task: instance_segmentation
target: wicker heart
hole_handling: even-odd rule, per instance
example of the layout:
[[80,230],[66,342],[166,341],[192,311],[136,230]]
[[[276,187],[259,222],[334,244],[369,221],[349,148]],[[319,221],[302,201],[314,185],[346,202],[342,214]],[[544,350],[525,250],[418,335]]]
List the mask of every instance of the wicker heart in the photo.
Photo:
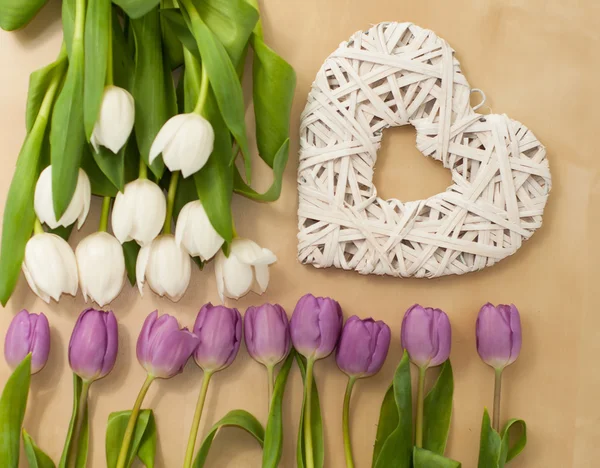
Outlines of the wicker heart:
[[[299,260],[320,268],[333,266],[362,273],[408,277],[433,277],[471,272],[485,268],[514,253],[542,225],[542,216],[551,186],[551,179],[545,148],[524,125],[504,115],[478,115],[469,103],[471,89],[450,46],[433,32],[408,23],[381,23],[364,32],[358,32],[327,59],[316,77],[301,122],[301,146],[298,178],[299,200]],[[384,128],[412,124],[417,129],[417,147],[423,154],[441,161],[452,173],[453,185],[444,192],[424,200],[405,202],[379,199],[373,181],[373,172]]]

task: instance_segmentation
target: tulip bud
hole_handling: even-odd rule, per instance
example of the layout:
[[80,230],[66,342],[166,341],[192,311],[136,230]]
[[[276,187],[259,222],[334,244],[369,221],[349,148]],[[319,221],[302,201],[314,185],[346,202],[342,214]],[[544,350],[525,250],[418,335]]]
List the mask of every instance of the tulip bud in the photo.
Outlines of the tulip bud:
[[112,226],[115,237],[122,243],[133,240],[137,241],[142,246],[150,244],[161,231],[165,221],[167,204],[163,191],[158,185],[146,179],[139,179],[126,184],[123,192],[117,193],[112,212]]
[[194,353],[194,358],[198,366],[206,372],[213,373],[225,369],[233,362],[239,350],[242,336],[242,318],[238,310],[220,306],[214,306],[208,302],[199,312],[194,327],[194,333],[199,339],[199,344]]
[[336,347],[341,331],[343,319],[341,307],[338,302],[330,298],[315,297],[311,294],[307,294],[298,301],[292,316],[290,324],[291,339],[295,349],[308,359],[312,358],[316,360],[324,358],[330,355]]
[[360,378],[369,377],[377,373],[382,368],[388,353],[391,337],[391,330],[383,321],[375,321],[370,318],[362,320],[356,316],[352,316],[346,322],[342,331],[336,355],[336,361],[340,369],[350,377]]
[[185,205],[178,216],[176,230],[176,238],[178,245],[183,245],[192,257],[199,257],[203,261],[208,261],[217,253],[225,241],[217,232],[212,225],[201,202],[199,201],[192,201]]
[[155,158],[162,153],[163,161],[171,172],[180,170],[184,178],[188,177],[201,169],[206,163],[213,150],[215,136],[211,124],[203,117],[194,113],[176,115],[168,120],[161,129],[155,139],[150,150],[149,161],[151,165]]
[[513,363],[518,357],[521,349],[522,341],[521,326],[519,313],[517,309],[513,304],[509,305],[499,305],[495,308],[492,304],[488,303],[481,308],[476,323],[476,334],[477,350],[482,360],[487,364],[495,369],[500,370]]
[[26,310],[23,310],[14,317],[8,329],[5,339],[4,353],[7,363],[13,368],[20,364],[27,355],[31,352],[31,373],[34,374],[42,370],[46,363],[49,355],[50,347],[50,333],[48,320],[43,313],[38,314],[30,313]]
[[180,329],[177,321],[174,317],[167,314],[158,317],[158,311],[153,311],[146,319],[137,342],[136,351],[138,360],[150,376],[158,378],[170,378],[182,372],[185,365],[199,343],[198,337],[185,328]]
[[88,236],[80,242],[76,249],[76,255],[82,292],[86,303],[88,296],[102,307],[111,302],[118,296],[122,289],[125,279],[126,272],[124,256],[122,246],[116,238],[105,232],[97,232]]
[[257,361],[267,367],[272,367],[286,358],[290,351],[291,347],[291,343],[288,318],[286,312],[280,305],[265,304],[259,307],[249,307],[245,313],[244,320],[245,341],[250,356]]
[[53,204],[52,181],[52,166],[48,166],[41,172],[36,185],[34,196],[34,206],[35,212],[40,222],[47,224],[52,230],[60,226],[67,227],[78,220],[77,229],[81,228],[85,221],[89,211],[91,199],[91,185],[87,174],[79,168],[77,184],[72,198],[65,212],[57,222]]
[[97,153],[100,145],[110,149],[114,154],[118,153],[125,144],[131,133],[134,125],[135,113],[135,106],[133,97],[129,92],[122,88],[110,85],[105,88],[98,118],[95,124],[90,142]]
[[165,234],[158,237],[149,245],[143,247],[139,253],[136,266],[137,283],[141,295],[143,296],[143,287],[146,280],[154,292],[162,297],[165,295],[175,302],[179,301],[188,288],[191,276],[191,259],[185,250],[178,246],[173,235]]
[[222,300],[226,297],[238,299],[248,293],[256,282],[255,292],[261,294],[265,292],[268,286],[270,277],[269,272],[269,266],[277,261],[277,257],[269,250],[261,247],[252,240],[237,238],[232,241],[230,254],[227,258],[222,251],[217,254],[215,266],[215,272],[218,291]]
[[79,316],[72,333],[69,345],[69,364],[74,373],[81,377],[83,381],[90,382],[101,379],[110,373],[115,364],[118,351],[118,325],[113,312],[106,312],[93,309],[86,309]]
[[22,265],[22,269],[26,279],[33,292],[48,304],[51,297],[57,302],[61,295],[65,293],[75,296],[78,288],[78,275],[76,259],[73,250],[65,240],[55,234],[41,233],[33,236],[26,245],[24,261]]
[[434,367],[440,365],[448,359],[451,347],[451,326],[447,315],[441,309],[425,308],[417,304],[408,309],[403,320],[401,334],[402,346],[408,353],[412,362],[419,367],[424,368]]

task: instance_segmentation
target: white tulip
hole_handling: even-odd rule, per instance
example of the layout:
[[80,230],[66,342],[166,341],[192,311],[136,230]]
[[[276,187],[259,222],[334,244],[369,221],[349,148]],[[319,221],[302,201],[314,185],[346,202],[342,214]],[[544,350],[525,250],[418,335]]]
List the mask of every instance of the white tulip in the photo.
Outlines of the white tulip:
[[224,243],[224,239],[219,235],[212,225],[201,202],[199,201],[193,201],[186,204],[181,211],[178,217],[176,229],[176,240],[179,245],[183,245],[190,255],[200,257],[201,260],[206,261],[210,260],[218,251]]
[[127,141],[133,129],[135,117],[135,104],[132,95],[124,89],[112,85],[105,88],[98,118],[95,124],[90,142],[97,153],[100,145],[110,149],[114,154],[118,153]]
[[180,170],[184,178],[200,170],[206,163],[213,150],[215,137],[213,128],[209,122],[198,114],[192,113],[177,115],[168,120],[157,135],[151,147],[149,158],[150,164],[161,152],[165,164],[171,172]]
[[47,224],[52,230],[60,226],[68,227],[78,219],[78,230],[82,226],[85,221],[89,211],[91,198],[91,187],[89,179],[86,173],[81,169],[79,169],[77,185],[75,191],[67,209],[57,222],[53,204],[52,183],[52,166],[47,166],[41,173],[36,185],[34,196],[34,206],[35,212],[40,222]]
[[81,288],[86,303],[88,296],[101,307],[113,301],[121,292],[125,279],[126,271],[123,250],[119,241],[113,236],[105,232],[97,232],[88,236],[80,242],[75,251]]
[[55,234],[47,233],[41,233],[33,236],[26,245],[24,262],[21,266],[26,279],[33,292],[48,304],[51,297],[57,302],[61,295],[65,293],[75,296],[78,288],[78,275],[76,259],[73,250],[65,240]]
[[154,292],[161,296],[166,296],[175,302],[179,301],[189,286],[191,274],[191,259],[186,251],[177,245],[175,238],[172,234],[165,234],[158,237],[149,245],[143,247],[139,253],[136,266],[137,285],[142,296],[145,280]]
[[218,291],[222,301],[226,297],[238,299],[246,294],[253,288],[253,284],[257,283],[254,291],[260,294],[265,292],[269,283],[269,266],[277,261],[277,257],[269,250],[261,247],[251,240],[237,238],[232,241],[230,254],[227,258],[222,251],[217,254],[215,267],[215,271]]
[[114,203],[112,214],[112,226],[115,237],[122,243],[132,240],[136,241],[143,246],[150,244],[160,232],[165,221],[167,205],[163,191],[158,185],[146,179],[139,179],[126,184],[123,193],[119,192]]

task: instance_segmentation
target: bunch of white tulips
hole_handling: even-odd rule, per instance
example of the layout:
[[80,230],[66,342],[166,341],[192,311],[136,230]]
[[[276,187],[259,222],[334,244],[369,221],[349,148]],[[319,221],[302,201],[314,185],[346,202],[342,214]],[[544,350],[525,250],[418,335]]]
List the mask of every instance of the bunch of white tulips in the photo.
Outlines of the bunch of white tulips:
[[[164,191],[155,183],[144,176],[125,185],[124,191],[117,194],[112,211],[112,235],[107,232],[110,198],[105,199],[99,230],[83,239],[74,251],[64,239],[43,229],[41,222],[53,230],[60,226],[67,227],[77,222],[78,230],[83,225],[89,212],[91,196],[90,180],[81,168],[75,192],[66,212],[57,220],[54,212],[52,190],[52,166],[48,166],[41,174],[35,188],[34,205],[38,221],[34,234],[27,244],[22,269],[32,290],[45,301],[58,300],[63,293],[75,295],[80,284],[85,301],[89,298],[102,307],[113,301],[122,290],[126,276],[125,258],[121,244],[134,240],[141,246],[136,265],[137,285],[142,295],[146,282],[154,292],[175,301],[180,300],[189,286],[192,266],[191,255],[205,262],[216,256],[215,274],[220,297],[239,298],[253,289],[262,295],[269,283],[269,266],[276,261],[275,254],[250,240],[237,238],[232,241],[229,257],[222,252],[224,240],[213,227],[201,202],[193,201],[184,206],[178,217],[175,234],[171,233],[170,210]],[[193,175],[205,165],[213,150],[214,134],[211,124],[199,114],[180,114],[168,120],[156,137],[150,152],[150,162],[161,155],[166,166],[174,173],[172,177]],[[97,152],[101,145],[117,154],[129,138],[134,124],[135,110],[133,97],[125,90],[112,85],[106,87],[98,120],[90,142]]]

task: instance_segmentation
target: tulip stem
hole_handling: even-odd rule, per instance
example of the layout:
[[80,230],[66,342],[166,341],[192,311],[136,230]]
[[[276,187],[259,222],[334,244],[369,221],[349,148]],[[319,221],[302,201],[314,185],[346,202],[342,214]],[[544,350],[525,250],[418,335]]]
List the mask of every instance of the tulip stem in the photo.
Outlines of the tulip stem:
[[148,177],[148,168],[143,159],[144,158],[140,158],[139,175],[139,179],[147,179]]
[[108,41],[107,48],[107,62],[106,81],[106,85],[109,86],[113,85],[113,55],[112,24],[112,20],[109,22],[107,34],[108,38],[107,43]]
[[346,468],[354,468],[354,464],[350,434],[349,416],[349,412],[351,397],[354,385],[356,381],[356,377],[350,377],[347,384],[343,406],[343,431],[344,447],[346,463]]
[[198,100],[194,112],[199,115],[204,116],[204,112],[203,112],[206,101],[208,94],[209,86],[210,84],[208,74],[204,65],[202,65],[201,80]]
[[150,386],[154,380],[153,376],[148,375],[143,384],[138,395],[133,408],[126,428],[118,458],[117,464],[117,468],[125,468],[127,461],[129,449],[137,421],[141,406]]
[[165,234],[171,234],[171,228],[173,212],[179,177],[179,171],[174,171],[171,176],[167,198],[167,209],[165,222],[163,232]]
[[207,392],[212,375],[212,372],[205,372],[202,383],[201,389],[196,406],[195,412],[186,450],[184,465],[184,468],[190,468],[192,464],[195,446],[196,441],[204,405],[206,400]]
[[306,468],[314,468],[314,460],[312,434],[312,407],[312,397],[313,375],[314,359],[310,358],[307,361],[305,388],[305,402],[304,425],[304,437]]
[[39,219],[36,216],[34,223],[33,231],[35,235],[40,234],[41,234],[45,232],[41,223]]
[[102,209],[98,232],[106,232],[108,227],[108,220],[111,202],[111,197],[107,196],[103,198]]
[[270,411],[272,402],[274,386],[274,367],[273,365],[269,365],[265,367],[267,367],[268,385],[268,409],[270,413]]
[[499,432],[500,426],[500,413],[501,391],[501,382],[503,369],[495,369],[495,378],[494,395],[493,418],[493,429]]
[[423,441],[423,428],[424,406],[424,400],[425,396],[424,393],[426,367],[419,367],[418,383],[417,404],[416,424],[416,428],[415,443],[416,447],[421,448]]
[[79,401],[77,411],[76,422],[74,427],[73,438],[67,459],[68,461],[66,465],[70,468],[75,467],[78,456],[81,432],[85,415],[87,409],[89,388],[92,382],[88,381],[82,381],[82,388],[79,397]]

